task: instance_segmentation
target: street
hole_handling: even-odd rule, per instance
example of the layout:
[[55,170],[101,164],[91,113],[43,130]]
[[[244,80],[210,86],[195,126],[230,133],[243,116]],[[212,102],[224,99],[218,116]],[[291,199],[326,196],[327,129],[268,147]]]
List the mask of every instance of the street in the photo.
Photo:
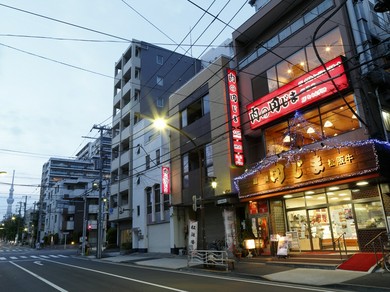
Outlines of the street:
[[36,250],[23,247],[7,247],[6,251],[2,248],[0,252],[0,278],[2,290],[7,292],[18,291],[107,291],[113,289],[117,291],[238,291],[243,289],[254,291],[278,291],[282,290],[287,291],[321,291],[321,288],[269,282],[264,281],[221,276],[213,273],[196,273],[192,271],[186,271],[168,270],[115,263],[109,263],[79,256],[75,250],[53,249]]

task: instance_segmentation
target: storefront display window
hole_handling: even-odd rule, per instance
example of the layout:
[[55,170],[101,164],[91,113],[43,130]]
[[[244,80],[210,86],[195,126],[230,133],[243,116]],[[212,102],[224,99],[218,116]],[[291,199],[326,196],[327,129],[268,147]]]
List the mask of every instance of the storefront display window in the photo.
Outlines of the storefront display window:
[[353,217],[352,208],[352,204],[345,204],[343,205],[334,206],[330,207],[330,214],[332,225],[332,229],[334,238],[336,239],[341,236],[344,236],[348,248],[354,246],[357,250],[357,237],[356,232],[355,221]]
[[380,201],[371,202],[355,204],[354,209],[355,207],[356,221],[357,225],[359,229],[378,228],[385,228],[385,220],[383,210]]

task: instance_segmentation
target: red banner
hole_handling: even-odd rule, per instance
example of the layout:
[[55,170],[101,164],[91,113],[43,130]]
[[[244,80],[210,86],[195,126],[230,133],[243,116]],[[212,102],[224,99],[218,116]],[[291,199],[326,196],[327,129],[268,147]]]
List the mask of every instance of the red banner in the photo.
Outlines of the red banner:
[[170,194],[170,168],[168,167],[162,167],[162,194]]
[[[251,129],[255,129],[274,120],[306,106],[331,95],[340,90],[348,88],[349,84],[345,72],[342,57],[340,56],[324,64],[325,68],[321,66],[307,73],[252,103],[247,106],[247,112],[249,116],[250,124]],[[336,85],[337,89],[333,86],[332,79]],[[331,75],[329,77],[326,71]]]
[[241,129],[240,113],[239,106],[239,97],[238,93],[236,71],[229,69],[227,71],[227,77],[228,89],[230,112],[230,118],[232,130],[233,148],[233,153],[234,164],[237,166],[243,166],[244,162],[243,151],[243,147]]

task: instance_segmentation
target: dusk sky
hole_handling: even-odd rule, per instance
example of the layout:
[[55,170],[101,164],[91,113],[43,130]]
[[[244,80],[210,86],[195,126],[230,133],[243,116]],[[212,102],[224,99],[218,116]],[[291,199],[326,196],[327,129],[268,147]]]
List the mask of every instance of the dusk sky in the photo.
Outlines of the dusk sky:
[[[135,39],[155,44],[184,54],[193,43],[189,53],[198,58],[202,55],[210,44],[214,47],[222,43],[231,36],[232,31],[248,19],[256,11],[244,0],[217,0],[213,1],[199,0],[156,0],[152,1],[118,0],[79,0],[57,1],[42,0],[26,1],[18,0],[0,1],[0,169],[8,173],[0,176],[0,220],[6,214],[7,202],[13,170],[15,170],[15,177],[13,213],[17,213],[19,204],[27,199],[27,209],[37,202],[39,197],[42,166],[51,157],[72,157],[90,140],[82,136],[97,137],[99,133],[95,130],[91,131],[94,124],[111,125],[112,118],[113,80],[115,63],[130,44],[128,40]],[[219,20],[204,12],[201,8],[213,15],[218,15]]]

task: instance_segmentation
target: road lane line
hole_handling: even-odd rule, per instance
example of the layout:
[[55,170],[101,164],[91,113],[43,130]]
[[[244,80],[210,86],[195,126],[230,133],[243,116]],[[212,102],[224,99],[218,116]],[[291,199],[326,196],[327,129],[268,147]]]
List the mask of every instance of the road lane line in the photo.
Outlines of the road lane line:
[[10,263],[17,267],[33,276],[47,284],[59,291],[64,292],[68,292],[68,291],[60,287],[53,283],[38,275],[22,267],[11,261],[10,262]]
[[189,291],[174,288],[149,282],[144,281],[136,279],[118,275],[105,272],[88,268],[73,265],[54,261],[45,259],[42,259],[42,260],[53,263],[66,266],[75,268],[88,271],[97,273],[122,279],[139,283],[156,287],[161,288],[168,290],[180,292],[187,292]]

